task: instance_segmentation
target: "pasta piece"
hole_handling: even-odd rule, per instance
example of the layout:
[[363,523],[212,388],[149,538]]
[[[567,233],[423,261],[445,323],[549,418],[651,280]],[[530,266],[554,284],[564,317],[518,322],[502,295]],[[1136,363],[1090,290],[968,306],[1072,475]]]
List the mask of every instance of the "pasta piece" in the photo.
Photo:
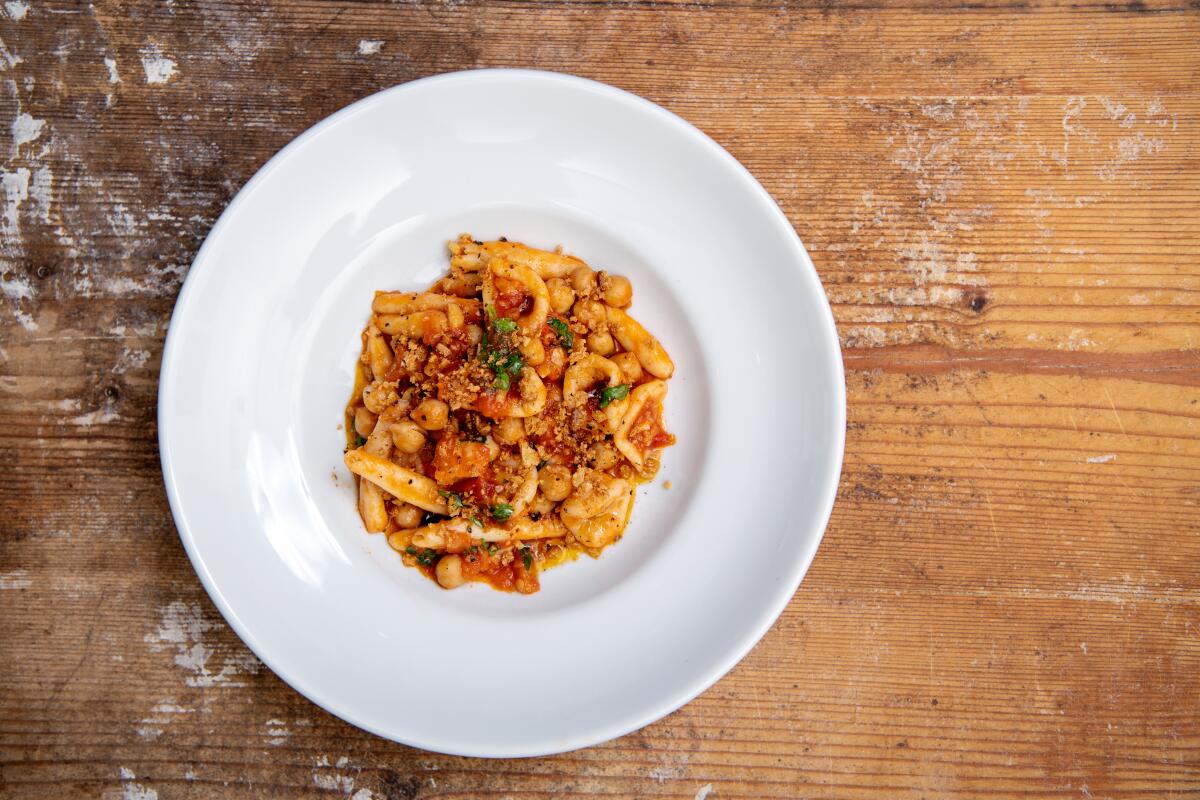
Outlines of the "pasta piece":
[[489,265],[492,260],[498,257],[531,269],[544,279],[566,276],[586,263],[575,257],[559,253],[532,248],[520,243],[495,241],[476,243],[465,235],[450,245],[452,266],[466,271],[478,271]]
[[621,499],[599,514],[588,517],[577,516],[564,512],[560,514],[563,525],[571,532],[580,543],[591,548],[601,548],[615,541],[621,534],[626,526],[633,501],[633,489],[629,488]]
[[583,481],[562,504],[561,509],[562,514],[583,518],[593,517],[603,513],[623,499],[630,490],[630,483],[623,479],[610,476],[605,473],[593,470],[588,472]]
[[384,376],[390,369],[394,360],[394,354],[391,347],[381,334],[378,328],[371,326],[368,330],[366,347],[367,351],[368,361],[372,374],[378,378]]
[[661,404],[666,397],[667,385],[663,380],[652,380],[638,386],[631,391],[624,414],[613,438],[614,444],[639,472],[645,468],[645,453],[629,437],[630,432],[640,416],[647,403],[655,402]]
[[358,480],[358,509],[367,531],[371,533],[377,533],[384,532],[388,526],[389,517],[383,491],[375,484],[367,480]]
[[400,315],[384,314],[377,316],[374,320],[379,329],[390,335],[402,335],[422,339],[430,337],[448,328],[448,320],[445,312],[436,310],[425,310]]
[[533,368],[525,367],[522,371],[516,399],[508,392],[492,392],[481,394],[472,407],[476,411],[495,420],[513,417],[523,418],[535,416],[540,413],[545,406],[547,398],[546,387]]
[[[534,271],[527,267],[513,264],[502,258],[496,258],[489,263],[488,270],[490,275],[499,278],[503,278],[517,282],[522,286],[532,299],[532,305],[529,311],[516,318],[516,322],[526,332],[540,332],[542,326],[546,321],[550,306],[549,295],[544,282]],[[485,281],[483,285],[483,297],[486,306],[495,306],[492,281]]]
[[510,535],[515,541],[528,541],[542,539],[550,539],[564,536],[566,532],[560,520],[551,515],[535,521],[528,517],[523,517],[511,526]]
[[527,469],[521,485],[513,496],[510,504],[512,508],[511,517],[519,519],[524,515],[536,495],[538,487],[538,473],[535,465],[531,465]]
[[[587,354],[566,369],[562,383],[564,403],[570,406],[581,404],[586,400],[589,391],[601,380],[606,381],[606,387],[615,387],[624,383],[624,376],[619,366],[607,358],[594,354]],[[627,403],[627,399],[611,399],[603,410],[607,418],[610,430],[615,430],[621,419]]]
[[658,340],[646,331],[643,326],[619,308],[607,306],[607,318],[610,330],[624,349],[634,353],[644,369],[656,377],[664,379],[671,377],[674,370],[674,364]]
[[411,539],[413,546],[438,550],[445,549],[448,539],[455,535],[464,535],[477,540],[496,543],[507,541],[510,537],[510,533],[502,528],[475,525],[472,521],[461,517],[429,523],[413,531]]
[[376,292],[372,305],[373,313],[384,315],[407,315],[418,311],[433,310],[445,311],[452,302],[465,309],[479,310],[479,300],[429,292]]
[[444,515],[448,513],[448,508],[444,499],[439,495],[437,484],[425,476],[395,464],[385,458],[365,452],[363,448],[348,451],[345,455],[345,462],[350,471],[375,484],[394,497],[430,512]]

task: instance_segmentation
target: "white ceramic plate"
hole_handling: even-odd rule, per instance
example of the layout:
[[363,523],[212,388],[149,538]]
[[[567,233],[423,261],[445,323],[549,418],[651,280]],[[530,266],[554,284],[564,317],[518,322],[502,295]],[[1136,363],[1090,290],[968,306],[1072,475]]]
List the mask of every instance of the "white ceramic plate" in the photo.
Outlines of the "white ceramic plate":
[[[787,219],[751,175],[707,136],[649,101],[601,84],[551,73],[493,70],[441,75],[380,92],[335,114],[292,142],[251,179],[217,222],[191,268],[171,321],[160,378],[160,444],[167,491],[181,538],[204,585],[232,627],[267,665],[305,696],[347,721],[385,737],[433,751],[477,756],[528,756],[581,748],[632,731],[682,706],[730,669],[768,629],[795,591],[823,535],[840,473],[845,415],[843,372],[833,320],[816,272]],[[598,267],[630,276],[634,287],[633,314],[661,339],[677,364],[664,417],[680,443],[666,451],[658,481],[641,488],[626,537],[597,560],[584,559],[546,572],[538,595],[501,594],[479,584],[447,593],[400,562],[381,536],[367,535],[357,516],[340,425],[373,289],[422,289],[447,268],[445,242],[465,230],[485,239],[502,235],[547,248],[559,244]]]

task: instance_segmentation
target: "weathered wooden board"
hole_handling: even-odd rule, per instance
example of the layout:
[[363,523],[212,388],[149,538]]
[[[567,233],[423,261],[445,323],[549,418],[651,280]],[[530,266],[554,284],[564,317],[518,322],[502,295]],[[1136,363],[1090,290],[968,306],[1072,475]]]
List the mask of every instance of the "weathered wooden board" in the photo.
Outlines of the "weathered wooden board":
[[[590,796],[885,798],[988,797],[1200,797],[1200,8],[1188,3],[971,4],[686,2],[404,3],[4,2],[0,30],[0,237],[0,797],[347,797]],[[161,487],[153,416],[162,337],[188,264],[227,201],[278,148],[326,114],[377,89],[441,71],[482,66],[525,66],[573,72],[633,90],[685,116],[732,150],[775,195],[805,241],[827,286],[845,346],[851,419],[841,495],[817,562],[779,623],[743,663],[701,698],[649,728],[597,748],[541,760],[481,761],[420,753],[364,734],[311,705],[258,664],[209,604],[178,542]]]

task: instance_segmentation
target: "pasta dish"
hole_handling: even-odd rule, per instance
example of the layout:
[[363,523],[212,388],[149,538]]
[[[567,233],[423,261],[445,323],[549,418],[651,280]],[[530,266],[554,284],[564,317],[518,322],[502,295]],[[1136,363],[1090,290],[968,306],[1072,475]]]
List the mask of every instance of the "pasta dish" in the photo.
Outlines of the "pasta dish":
[[626,312],[632,300],[632,283],[622,276],[594,270],[577,257],[502,240],[481,242],[465,234],[450,244],[450,271],[423,293],[376,291],[362,341],[356,384],[345,414],[349,441],[344,461],[357,480],[358,511],[368,532],[384,534],[403,560],[449,590],[475,580],[504,591],[538,592],[540,571],[586,553],[593,557],[621,537],[631,515],[636,486],[655,477],[663,448],[676,442],[663,425],[663,405],[674,364],[658,340]]

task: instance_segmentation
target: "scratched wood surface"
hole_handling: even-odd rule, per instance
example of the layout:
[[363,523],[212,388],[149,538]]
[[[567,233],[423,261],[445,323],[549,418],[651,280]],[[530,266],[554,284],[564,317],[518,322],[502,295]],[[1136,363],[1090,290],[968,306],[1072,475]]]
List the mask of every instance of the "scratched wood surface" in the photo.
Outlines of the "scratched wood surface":
[[[723,2],[318,3],[49,2],[5,1],[0,29],[0,152],[3,156],[0,269],[0,790],[2,798],[414,797],[665,796],[691,798],[1200,797],[1200,7],[1156,2],[1047,4],[985,0],[956,8],[912,0],[860,4]],[[839,323],[847,366],[849,426],[844,478],[833,518],[812,570],[777,625],[735,671],[683,710],[622,740],[553,758],[485,762],[413,751],[358,731],[302,699],[254,659],[211,606],[180,547],[164,497],[155,439],[156,380],[168,317],[191,259],[225,204],[274,151],[329,112],[380,88],[442,71],[481,66],[529,66],[573,72],[627,88],[682,114],[732,150],[777,198],[813,254]]]

